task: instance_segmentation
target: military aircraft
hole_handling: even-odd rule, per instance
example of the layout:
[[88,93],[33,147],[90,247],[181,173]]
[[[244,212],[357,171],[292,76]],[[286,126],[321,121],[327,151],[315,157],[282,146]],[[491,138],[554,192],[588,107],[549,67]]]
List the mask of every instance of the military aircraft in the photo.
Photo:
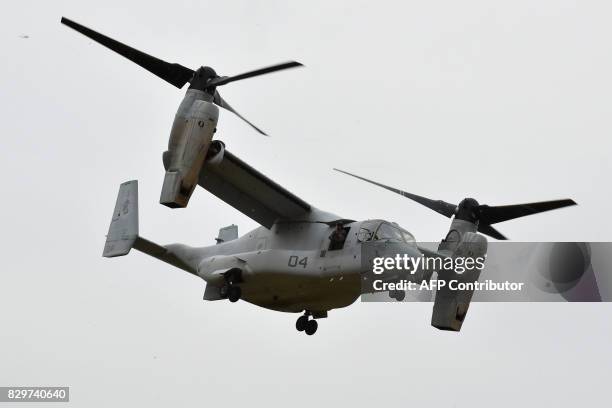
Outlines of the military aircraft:
[[[201,278],[205,281],[204,300],[214,301],[227,299],[231,302],[242,300],[271,310],[303,314],[296,320],[296,329],[309,335],[317,332],[317,319],[328,317],[328,311],[352,305],[364,291],[363,281],[368,279],[374,257],[401,253],[416,257],[455,257],[462,254],[485,255],[487,248],[485,234],[498,239],[506,239],[491,224],[576,204],[570,199],[506,206],[483,206],[474,199],[466,198],[457,205],[412,194],[348,173],[353,176],[395,192],[452,219],[449,231],[435,252],[417,245],[414,236],[395,223],[380,219],[355,221],[316,208],[279,185],[231,153],[220,140],[214,140],[220,106],[244,119],[218,94],[217,87],[236,81],[302,65],[293,61],[229,77],[219,76],[211,67],[201,67],[195,71],[178,64],[171,64],[130,47],[63,17],[61,22],[132,61],[178,88],[190,84],[175,116],[167,151],[163,153],[163,163],[166,171],[160,199],[160,203],[172,208],[186,207],[197,184],[261,225],[240,238],[235,224],[221,229],[214,245],[196,248],[181,244],[160,245],[140,236],[138,214],[138,185],[136,180],[121,183],[102,256],[113,257],[126,255],[133,248]],[[450,291],[441,289],[436,292],[431,324],[438,329],[460,331],[474,291]],[[480,271],[456,276],[466,281],[477,281]],[[432,274],[424,270],[413,276],[416,281],[427,281]],[[392,291],[389,296],[403,301],[405,292]],[[264,133],[247,121],[257,132]]]

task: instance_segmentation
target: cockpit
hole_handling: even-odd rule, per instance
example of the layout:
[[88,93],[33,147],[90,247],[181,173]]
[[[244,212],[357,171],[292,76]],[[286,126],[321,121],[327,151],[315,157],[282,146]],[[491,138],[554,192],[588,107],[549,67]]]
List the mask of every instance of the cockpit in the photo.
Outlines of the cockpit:
[[398,242],[415,243],[415,239],[413,235],[395,223],[391,223],[383,220],[369,220],[363,222],[357,234],[357,239],[359,242],[376,241]]

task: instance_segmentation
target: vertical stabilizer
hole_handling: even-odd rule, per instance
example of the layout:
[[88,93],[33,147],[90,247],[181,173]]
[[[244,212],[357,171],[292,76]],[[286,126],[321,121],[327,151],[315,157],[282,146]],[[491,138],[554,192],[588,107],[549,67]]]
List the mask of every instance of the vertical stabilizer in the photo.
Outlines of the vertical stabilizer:
[[103,257],[111,257],[122,256],[128,254],[138,236],[138,184],[137,180],[133,180],[121,184],[108,232],[103,253]]
[[224,227],[219,230],[219,233],[217,238],[215,238],[218,244],[231,241],[237,239],[238,237],[238,228],[236,225],[232,224],[232,225]]

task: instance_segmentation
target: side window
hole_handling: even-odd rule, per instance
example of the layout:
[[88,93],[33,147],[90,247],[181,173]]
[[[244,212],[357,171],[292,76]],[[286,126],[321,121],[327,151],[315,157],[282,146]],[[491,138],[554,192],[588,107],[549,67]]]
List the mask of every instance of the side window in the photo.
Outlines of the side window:
[[357,238],[358,242],[364,242],[368,241],[375,240],[375,232],[380,223],[380,220],[370,220],[362,223],[360,228],[357,234]]
[[329,237],[330,243],[328,249],[330,251],[339,250],[343,249],[346,239],[350,229],[350,227],[343,227],[341,228],[336,228]]
[[359,231],[357,235],[357,240],[360,242],[364,242],[372,240],[373,236],[373,231],[369,230],[368,228],[362,227]]

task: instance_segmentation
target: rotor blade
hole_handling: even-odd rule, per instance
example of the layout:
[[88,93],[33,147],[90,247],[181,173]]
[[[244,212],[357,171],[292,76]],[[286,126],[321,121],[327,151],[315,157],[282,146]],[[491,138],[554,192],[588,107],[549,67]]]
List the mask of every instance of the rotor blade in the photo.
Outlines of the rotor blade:
[[179,64],[166,62],[135,49],[128,46],[79,24],[62,16],[61,23],[71,28],[97,42],[128,59],[180,89],[192,78],[194,71]]
[[490,225],[488,224],[479,224],[478,227],[478,231],[482,233],[490,236],[496,239],[501,240],[507,240],[507,237],[506,237]]
[[219,106],[233,113],[248,124],[258,132],[264,136],[268,136],[268,135],[241,115],[230,106],[220,95],[216,90],[213,101],[213,102]]
[[455,213],[457,206],[440,200],[433,200],[397,189],[356,175],[336,168],[334,170],[348,175],[378,186],[406,197],[435,211],[449,218],[451,218]]
[[480,222],[487,224],[493,224],[533,214],[539,213],[570,206],[576,205],[576,202],[570,199],[565,199],[559,200],[503,206],[494,206],[480,205]]
[[209,83],[210,86],[220,86],[232,82],[253,77],[270,73],[291,68],[303,66],[301,63],[294,61],[283,63],[259,69],[251,71],[241,74],[233,76],[227,77],[221,77],[211,80]]

